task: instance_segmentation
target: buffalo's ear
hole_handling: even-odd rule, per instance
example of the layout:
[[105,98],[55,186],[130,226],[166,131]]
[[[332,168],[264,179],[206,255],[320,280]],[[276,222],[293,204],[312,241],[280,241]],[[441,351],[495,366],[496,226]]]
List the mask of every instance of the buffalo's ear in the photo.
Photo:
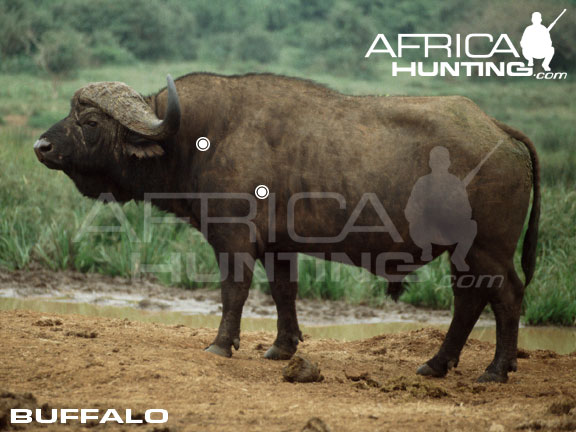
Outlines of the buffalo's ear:
[[136,156],[137,158],[141,158],[158,157],[164,155],[164,150],[157,142],[147,139],[143,136],[132,133],[126,137],[125,145],[125,149],[126,153],[130,156]]

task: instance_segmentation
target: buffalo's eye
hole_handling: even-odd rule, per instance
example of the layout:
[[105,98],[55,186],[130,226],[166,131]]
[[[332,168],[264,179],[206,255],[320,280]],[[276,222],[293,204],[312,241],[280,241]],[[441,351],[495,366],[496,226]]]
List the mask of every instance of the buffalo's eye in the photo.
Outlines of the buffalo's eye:
[[99,124],[95,121],[88,121],[84,124],[90,127],[97,127],[98,125]]

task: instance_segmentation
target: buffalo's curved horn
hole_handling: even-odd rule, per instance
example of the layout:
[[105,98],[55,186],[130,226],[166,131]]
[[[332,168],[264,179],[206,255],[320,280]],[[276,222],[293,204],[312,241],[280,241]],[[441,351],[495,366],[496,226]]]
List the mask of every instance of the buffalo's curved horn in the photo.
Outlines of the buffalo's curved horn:
[[167,84],[168,96],[167,107],[164,119],[159,119],[148,104],[144,100],[140,94],[122,82],[101,82],[88,84],[77,91],[74,97],[82,104],[92,105],[102,110],[129,129],[152,140],[162,140],[176,134],[180,125],[180,106],[175,85],[171,76],[167,74]]

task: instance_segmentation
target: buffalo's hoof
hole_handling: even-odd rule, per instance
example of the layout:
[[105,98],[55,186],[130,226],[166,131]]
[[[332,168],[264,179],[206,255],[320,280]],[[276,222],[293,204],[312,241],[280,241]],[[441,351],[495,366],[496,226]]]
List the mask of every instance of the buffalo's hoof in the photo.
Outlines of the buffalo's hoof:
[[506,383],[508,379],[508,378],[506,374],[500,374],[488,371],[485,371],[477,380],[477,382],[482,383],[492,383],[490,382],[499,383]]
[[226,349],[221,347],[213,344],[208,347],[204,350],[206,351],[219,356],[224,357],[230,358],[232,356],[232,352],[230,348]]
[[447,374],[442,372],[437,371],[431,367],[426,363],[425,363],[418,368],[416,373],[423,376],[439,377],[437,378],[443,377]]
[[272,345],[266,352],[263,356],[267,359],[276,360],[288,360],[293,356],[294,352],[291,352],[282,348],[275,346],[277,345]]

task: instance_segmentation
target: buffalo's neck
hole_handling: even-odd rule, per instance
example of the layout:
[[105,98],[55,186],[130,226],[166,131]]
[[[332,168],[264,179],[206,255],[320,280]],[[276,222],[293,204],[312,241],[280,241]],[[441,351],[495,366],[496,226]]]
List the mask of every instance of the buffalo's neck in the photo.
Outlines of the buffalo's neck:
[[182,174],[183,162],[177,148],[174,148],[175,144],[174,140],[168,140],[170,141],[162,144],[165,149],[165,154],[160,157],[154,157],[141,159],[133,158],[117,166],[113,171],[113,177],[116,183],[122,184],[128,193],[137,201],[148,199],[150,195],[184,192],[191,185],[182,185]]
[[[181,165],[175,152],[168,152],[163,157],[138,160],[129,160],[113,169],[107,176],[109,180],[109,190],[114,196],[116,200],[124,202],[131,199],[137,201],[150,201],[155,206],[162,210],[173,213],[180,217],[187,217],[191,223],[195,226],[195,218],[192,214],[192,207],[186,204],[185,195],[194,193],[193,182],[184,182],[182,176]],[[182,197],[176,200],[174,196]]]
[[196,156],[198,151],[195,145],[195,140],[182,138],[179,136],[161,143],[166,153],[162,156],[142,159],[132,158],[121,163],[112,170],[110,177],[115,185],[121,185],[122,190],[120,194],[124,196],[129,196],[136,201],[151,201],[153,205],[164,211],[170,212],[180,217],[186,218],[192,225],[196,225],[196,208],[194,204],[198,190],[198,178],[201,162]]
[[[175,138],[162,143],[165,153],[162,157],[131,161],[129,168],[117,173],[126,181],[135,200],[152,199],[153,204],[162,210],[170,212],[180,217],[190,218],[190,222],[194,225],[199,216],[199,212],[197,193],[206,191],[199,190],[199,179],[204,168],[211,163],[214,156],[230,132],[232,107],[237,104],[226,87],[213,88],[209,93],[205,92],[206,82],[196,89],[188,88],[183,92],[178,80],[176,84],[181,95],[180,102],[182,115],[180,129]],[[146,99],[158,117],[162,118],[165,111],[165,90]],[[195,140],[203,136],[210,140],[210,148],[204,152],[197,149]],[[184,96],[193,94],[201,94],[197,99]]]
[[[165,152],[163,156],[141,159],[131,158],[118,165],[112,172],[114,183],[121,185],[124,193],[136,201],[151,200],[156,207],[188,219],[193,226],[199,218],[199,201],[196,194],[203,192],[199,187],[201,175],[206,166],[215,164],[214,157],[233,127],[232,116],[238,121],[238,108],[240,95],[232,90],[226,85],[213,85],[205,80],[218,79],[209,77],[199,77],[200,83],[189,80],[184,83],[177,81],[176,86],[180,95],[181,116],[180,129],[175,137],[161,143]],[[166,89],[157,94],[144,98],[159,118],[163,118],[166,108]],[[196,140],[201,137],[207,137],[211,143],[208,151],[202,152],[196,148]]]

